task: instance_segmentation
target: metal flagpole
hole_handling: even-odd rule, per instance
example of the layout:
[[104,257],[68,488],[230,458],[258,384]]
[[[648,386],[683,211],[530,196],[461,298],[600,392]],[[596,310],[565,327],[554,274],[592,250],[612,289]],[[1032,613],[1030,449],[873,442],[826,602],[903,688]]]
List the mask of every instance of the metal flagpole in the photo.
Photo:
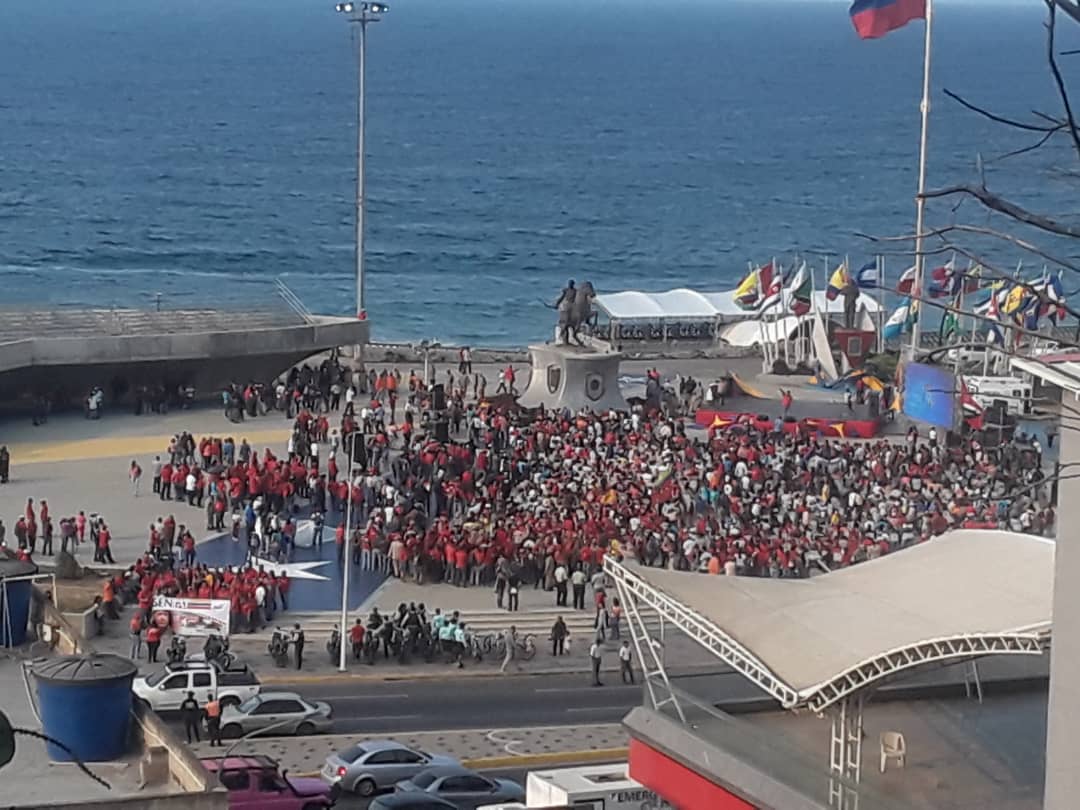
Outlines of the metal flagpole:
[[348,603],[349,575],[351,564],[351,549],[352,537],[351,516],[353,497],[353,452],[357,431],[352,431],[344,444],[347,453],[346,466],[348,478],[347,495],[348,501],[346,506],[345,521],[345,534],[342,557],[343,571],[342,595],[340,625],[339,671],[343,672],[347,671],[346,658],[346,641],[348,630]]
[[[921,126],[919,156],[919,168],[916,205],[915,262],[916,271],[913,281],[913,299],[921,299],[923,292],[923,281],[925,266],[923,251],[925,208],[926,173],[927,165],[928,125],[930,107],[933,0],[926,0],[925,36],[924,43],[924,70],[921,106]],[[919,345],[920,335],[919,317],[916,317],[912,327],[911,356],[915,356]]]
[[878,337],[877,344],[879,353],[884,353],[885,349],[885,345],[883,332],[884,322],[884,300],[885,278],[885,259],[883,255],[878,254],[877,259],[876,283],[877,289],[877,300],[878,308],[877,319]]

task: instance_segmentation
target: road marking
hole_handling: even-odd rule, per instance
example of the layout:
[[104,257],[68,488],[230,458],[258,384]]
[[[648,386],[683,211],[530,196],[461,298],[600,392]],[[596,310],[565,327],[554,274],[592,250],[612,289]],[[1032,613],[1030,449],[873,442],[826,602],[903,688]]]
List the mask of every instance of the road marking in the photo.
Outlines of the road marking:
[[419,714],[408,714],[404,715],[373,715],[362,718],[367,721],[390,720],[402,720],[418,718],[424,716]]
[[398,699],[406,699],[410,695],[403,693],[392,693],[394,694],[371,695],[365,695],[331,696],[325,699],[330,702],[347,702],[361,700]]
[[582,713],[594,711],[621,709],[629,708],[638,704],[634,703],[629,706],[625,704],[615,705],[601,705],[586,707],[567,708],[564,711],[568,713]]
[[[564,692],[579,693],[582,691],[582,685],[571,687],[561,687],[539,688],[532,690],[536,693],[560,693]],[[617,684],[608,688],[621,689],[640,689],[642,685],[636,684]]]

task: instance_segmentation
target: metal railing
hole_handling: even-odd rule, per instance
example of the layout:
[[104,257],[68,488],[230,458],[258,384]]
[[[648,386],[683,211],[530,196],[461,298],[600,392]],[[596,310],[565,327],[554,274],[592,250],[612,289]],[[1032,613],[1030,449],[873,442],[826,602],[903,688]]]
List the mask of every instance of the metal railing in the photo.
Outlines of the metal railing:
[[280,277],[274,280],[275,289],[279,295],[292,310],[296,314],[307,324],[314,323],[315,319],[312,312],[308,309],[297,295],[288,286]]

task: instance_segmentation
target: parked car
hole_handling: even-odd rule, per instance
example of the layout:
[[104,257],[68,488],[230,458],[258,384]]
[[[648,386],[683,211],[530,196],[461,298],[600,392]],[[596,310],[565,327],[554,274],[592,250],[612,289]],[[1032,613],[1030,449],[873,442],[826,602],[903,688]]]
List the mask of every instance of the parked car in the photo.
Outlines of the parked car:
[[235,739],[253,733],[264,732],[279,735],[293,734],[301,736],[330,731],[332,727],[332,710],[329,704],[320,701],[310,702],[293,692],[264,692],[250,698],[242,704],[223,709],[221,716],[221,731],[223,737]]
[[261,691],[261,686],[254,672],[242,664],[225,669],[215,664],[209,664],[204,661],[186,661],[168,665],[147,676],[133,679],[132,690],[137,699],[144,702],[155,711],[176,711],[191,690],[201,705],[205,705],[210,695],[215,695],[223,707],[236,706],[257,695]]
[[368,810],[460,810],[455,804],[423,792],[416,792],[412,793],[395,793],[377,797],[368,805]]
[[460,765],[432,767],[420,772],[410,779],[399,781],[395,786],[395,791],[406,795],[419,792],[446,800],[461,810],[475,810],[480,805],[525,800],[525,791],[520,785],[510,780],[490,778],[479,774]]
[[412,749],[397,742],[386,740],[373,740],[356,744],[327,757],[320,776],[328,783],[340,785],[342,790],[369,797],[381,789],[392,788],[397,782],[409,779],[419,772],[434,766],[454,766],[460,764],[453,758]]
[[222,785],[227,790],[230,810],[319,810],[332,807],[336,802],[338,791],[334,786],[328,786],[321,779],[307,778],[289,778],[286,772],[280,771],[278,765],[274,760],[264,756],[241,756],[243,757],[209,758],[202,759],[202,763],[209,772],[216,775]]

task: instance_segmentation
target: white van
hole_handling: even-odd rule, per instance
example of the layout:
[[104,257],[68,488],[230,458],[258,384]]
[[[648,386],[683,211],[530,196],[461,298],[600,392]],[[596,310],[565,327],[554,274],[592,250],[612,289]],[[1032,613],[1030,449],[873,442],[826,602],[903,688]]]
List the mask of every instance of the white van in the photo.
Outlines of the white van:
[[985,409],[990,409],[995,399],[1005,401],[1006,412],[1013,415],[1030,414],[1032,407],[1032,384],[1016,377],[976,376],[963,376],[962,378],[977,403]]
[[553,770],[533,771],[528,774],[526,785],[526,808],[552,808],[567,807],[576,810],[669,810],[671,806],[649,789],[629,778],[627,771],[628,765],[624,763],[588,766]]

